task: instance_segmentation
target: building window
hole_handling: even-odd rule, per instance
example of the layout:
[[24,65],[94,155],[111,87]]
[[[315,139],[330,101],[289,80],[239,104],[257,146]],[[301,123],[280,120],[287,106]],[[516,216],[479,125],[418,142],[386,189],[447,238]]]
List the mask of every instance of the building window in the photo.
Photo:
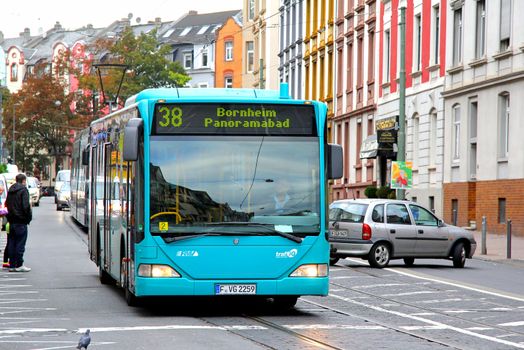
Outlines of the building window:
[[457,161],[460,157],[460,130],[461,116],[460,105],[455,105],[453,108],[453,159]]
[[229,41],[225,42],[225,60],[228,61],[232,61],[233,59],[233,43],[232,41]]
[[435,165],[436,163],[437,145],[437,111],[433,109],[430,113],[430,151],[429,149],[430,155],[430,165]]
[[502,52],[508,50],[510,45],[511,29],[511,0],[501,0],[500,24],[500,51]]
[[432,213],[435,213],[435,197],[433,196],[429,196],[429,208]]
[[369,31],[368,36],[368,82],[370,82],[374,81],[374,66],[375,62],[374,45],[375,47],[374,38],[374,31]]
[[247,67],[246,65],[247,72],[252,73],[254,70],[254,45],[253,41],[250,41],[246,42],[246,51],[247,57],[246,61]]
[[225,76],[225,82],[224,84],[225,88],[233,88],[233,78],[231,76],[227,76],[226,78]]
[[208,88],[208,83],[206,82],[202,83],[199,83],[198,86],[200,88]]
[[419,118],[418,114],[415,114],[412,119],[413,123],[412,142],[413,140],[412,148],[413,152],[412,153],[413,168],[417,168],[418,164],[419,153],[418,151],[420,146],[419,145]]
[[498,223],[505,223],[506,221],[506,198],[499,198],[498,201]]
[[477,0],[476,3],[477,8],[476,15],[476,59],[482,58],[485,54],[486,40],[486,35],[485,18],[486,14],[485,7],[485,0]]
[[17,81],[18,79],[18,65],[15,63],[14,62],[11,66],[11,72],[10,70],[11,76],[10,80],[13,81]]
[[253,20],[255,15],[255,0],[247,0],[249,1],[248,12],[248,20]]
[[357,51],[358,49],[357,54],[358,54],[357,59],[357,88],[362,87],[363,79],[363,71],[364,67],[363,58],[364,46],[363,37],[359,37],[357,43],[358,44]]
[[421,15],[419,14],[415,16],[414,41],[415,48],[414,53],[414,71],[417,72],[421,70],[421,40],[422,30]]
[[433,47],[433,63],[438,65],[439,61],[439,57],[440,35],[440,8],[438,5],[433,8],[433,16],[434,20],[433,27],[433,40],[434,38]]
[[183,55],[184,69],[191,69],[192,67],[192,53],[184,53]]
[[462,61],[462,36],[463,38],[462,29],[463,31],[462,22],[462,8],[461,8],[454,11],[454,21],[453,44],[453,65],[459,65]]
[[208,54],[207,50],[202,50],[202,67],[208,67]]
[[452,224],[455,226],[459,225],[458,224],[458,199],[452,199],[452,206],[451,204],[452,212]]
[[384,58],[385,56],[384,74],[385,82],[389,82],[390,81],[390,77],[391,49],[391,42],[390,31],[386,29],[385,34],[385,53]]
[[510,108],[510,96],[508,93],[504,93],[499,96],[499,158],[505,158],[508,156],[509,148],[509,140]]

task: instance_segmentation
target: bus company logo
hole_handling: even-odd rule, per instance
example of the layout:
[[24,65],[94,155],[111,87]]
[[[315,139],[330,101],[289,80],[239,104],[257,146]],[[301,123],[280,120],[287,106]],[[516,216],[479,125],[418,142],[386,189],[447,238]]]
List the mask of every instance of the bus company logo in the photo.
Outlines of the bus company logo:
[[177,251],[176,256],[179,257],[198,257],[199,255],[198,251],[194,250],[189,250],[185,251]]
[[296,249],[290,249],[292,250],[281,252],[276,252],[276,258],[293,258],[298,254],[298,250]]

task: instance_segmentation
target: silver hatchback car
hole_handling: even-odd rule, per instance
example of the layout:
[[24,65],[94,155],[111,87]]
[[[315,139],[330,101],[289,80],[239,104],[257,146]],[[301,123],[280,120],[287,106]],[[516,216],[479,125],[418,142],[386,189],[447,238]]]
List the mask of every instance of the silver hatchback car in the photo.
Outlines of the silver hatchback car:
[[368,260],[371,266],[381,268],[386,267],[391,259],[404,259],[405,264],[409,266],[413,265],[415,258],[435,258],[452,259],[454,267],[463,268],[467,257],[471,259],[476,249],[476,242],[472,233],[458,227],[446,224],[435,216],[432,212],[414,202],[384,199],[349,199],[335,201],[330,206],[329,214],[330,224],[330,241],[331,249],[330,262],[333,266],[340,258],[351,257],[360,257]]

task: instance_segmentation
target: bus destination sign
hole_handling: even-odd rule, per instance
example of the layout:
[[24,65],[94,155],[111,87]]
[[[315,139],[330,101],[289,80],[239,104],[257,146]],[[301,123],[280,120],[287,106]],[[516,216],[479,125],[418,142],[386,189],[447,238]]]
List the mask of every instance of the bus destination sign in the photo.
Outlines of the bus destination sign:
[[158,135],[181,134],[210,134],[233,135],[292,135],[311,136],[316,135],[316,127],[314,109],[313,105],[257,104],[242,104],[222,103],[176,104],[160,103],[155,106],[153,126],[153,132]]

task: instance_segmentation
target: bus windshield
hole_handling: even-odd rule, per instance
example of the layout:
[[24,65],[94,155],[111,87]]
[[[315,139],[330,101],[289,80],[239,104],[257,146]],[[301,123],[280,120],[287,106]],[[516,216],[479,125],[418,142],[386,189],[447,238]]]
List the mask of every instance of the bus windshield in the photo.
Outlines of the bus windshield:
[[251,230],[255,227],[269,228],[304,235],[318,234],[320,227],[319,145],[317,137],[255,136],[152,136],[150,146],[150,218],[152,234],[186,235],[206,232],[205,228],[226,226],[229,231],[233,225],[238,230]]

